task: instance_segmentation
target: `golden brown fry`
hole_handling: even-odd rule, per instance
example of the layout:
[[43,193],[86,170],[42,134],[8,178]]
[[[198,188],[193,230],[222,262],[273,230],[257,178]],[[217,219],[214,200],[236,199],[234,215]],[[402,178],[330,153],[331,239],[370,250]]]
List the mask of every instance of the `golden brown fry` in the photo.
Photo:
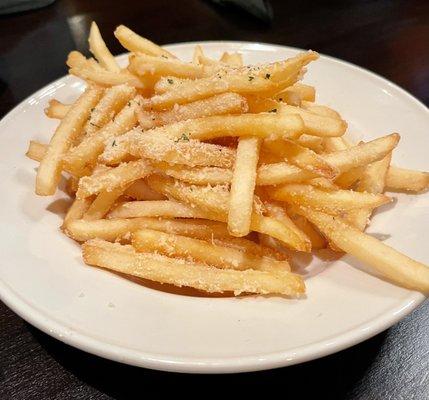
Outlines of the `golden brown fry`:
[[29,146],[27,151],[26,154],[27,157],[35,161],[41,161],[45,155],[47,150],[48,146],[47,144],[43,144],[36,141],[31,140],[29,143]]
[[244,292],[264,294],[275,293],[292,296],[298,296],[305,292],[305,284],[300,276],[286,272],[279,272],[273,273],[251,270],[239,271],[224,269],[219,269],[201,264],[188,263],[181,260],[170,258],[156,254],[137,253],[131,246],[124,246],[95,239],[83,244],[83,258],[87,264],[105,268],[146,279],[178,286],[187,286],[208,292],[232,292],[236,295]]
[[146,183],[144,179],[140,179],[131,184],[124,192],[125,195],[139,201],[146,200],[162,200],[166,197],[152,190]]
[[61,102],[55,99],[51,99],[48,104],[48,106],[44,111],[46,116],[50,118],[61,119],[65,117],[71,106],[71,105],[61,103]]
[[101,36],[99,29],[96,23],[93,21],[91,24],[90,32],[88,40],[89,44],[89,48],[91,52],[101,65],[108,70],[114,72],[120,72],[120,69],[113,56],[110,52]]
[[283,91],[275,95],[274,97],[277,101],[284,102],[288,104],[300,106],[302,101],[315,102],[315,88],[312,86],[300,83],[295,83],[295,84],[287,88]]
[[153,217],[176,218],[204,218],[205,214],[199,211],[198,209],[176,201],[168,200],[159,200],[155,201],[135,201],[123,203],[109,213],[108,219],[119,218]]
[[62,227],[63,230],[67,230],[69,224],[73,221],[81,219],[90,206],[93,200],[91,196],[84,199],[80,199],[76,198],[68,210],[63,222]]
[[418,192],[426,191],[429,187],[429,173],[396,167],[394,166],[390,166],[386,178],[386,190],[393,191]]
[[221,57],[220,60],[220,62],[233,66],[242,66],[243,64],[243,62],[242,55],[238,53],[237,52],[233,53],[224,52]]
[[250,137],[243,137],[239,139],[231,184],[229,202],[229,206],[227,222],[229,232],[234,236],[245,236],[249,234],[253,210],[254,192],[256,181],[256,170],[258,162],[261,139]]
[[110,191],[102,190],[97,196],[83,216],[82,218],[87,221],[97,220],[103,218],[109,211],[118,199],[124,192],[124,188],[120,187]]
[[178,235],[164,233],[157,231],[145,229],[134,232],[132,236],[132,244],[138,251],[147,252],[158,252],[170,257],[182,257],[186,259],[190,257],[195,261],[205,263],[220,268],[226,268],[238,270],[242,270],[251,269],[270,272],[283,271],[290,271],[290,267],[287,261],[280,261],[265,257],[260,257],[232,248],[211,243],[201,240]]
[[109,192],[119,188],[124,188],[133,182],[146,176],[152,172],[150,165],[144,160],[139,160],[121,164],[119,166],[100,173],[82,177],[79,182],[79,188],[77,194],[76,194],[78,198],[83,198],[105,191]]
[[139,109],[137,113],[140,126],[144,129],[150,129],[154,127],[161,126],[189,119],[195,119],[215,115],[247,113],[248,109],[247,103],[245,98],[235,93],[222,93],[208,98],[177,106],[170,110],[162,112],[151,112]]
[[175,58],[175,56],[147,39],[140,36],[124,25],[119,25],[114,32],[115,37],[118,39],[122,46],[131,52],[147,54],[155,56],[165,56],[169,58]]
[[421,291],[426,293],[429,292],[429,268],[425,265],[410,258],[401,253],[371,236],[361,232],[359,230],[348,225],[340,218],[307,208],[301,207],[296,210],[317,226],[324,235],[337,246],[344,251],[364,262],[396,284],[412,289]]
[[364,208],[368,208],[372,209],[378,207],[391,201],[389,197],[379,194],[363,193],[344,190],[330,191],[326,191],[318,189],[310,185],[298,184],[288,184],[275,189],[269,193],[270,197],[276,200],[288,202],[289,204],[300,205],[328,212],[335,213],[350,210]]
[[309,101],[302,101],[301,103],[301,107],[308,111],[322,116],[339,119],[341,120],[342,119],[340,114],[336,111],[328,107],[323,105],[319,105]]
[[65,117],[60,123],[51,139],[45,155],[39,166],[36,179],[36,193],[39,195],[51,195],[55,193],[58,184],[61,176],[62,166],[62,158],[71,145],[73,141],[78,135],[84,124],[88,118],[92,108],[96,105],[103,93],[102,89],[94,87],[90,87],[85,91],[73,105]]

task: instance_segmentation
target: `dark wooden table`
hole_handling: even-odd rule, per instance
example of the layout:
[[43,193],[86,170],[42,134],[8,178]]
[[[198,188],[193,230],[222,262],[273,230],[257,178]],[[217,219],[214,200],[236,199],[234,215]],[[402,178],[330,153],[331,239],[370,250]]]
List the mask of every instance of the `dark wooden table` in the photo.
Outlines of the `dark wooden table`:
[[[87,53],[86,39],[92,19],[97,21],[113,54],[123,51],[110,34],[118,23],[123,23],[160,44],[196,40],[241,40],[267,42],[313,49],[365,67],[399,84],[425,103],[429,105],[429,1],[362,0],[358,1],[271,1],[275,20],[269,26],[237,10],[212,6],[210,2],[198,0],[177,1],[157,0],[134,1],[130,0],[58,0],[54,5],[39,10],[0,17],[0,117],[37,89],[66,73],[65,60],[68,52],[74,48]],[[288,397],[297,392],[304,398],[355,399],[429,399],[429,303],[426,302],[404,321],[374,338],[352,348],[322,359],[296,366],[270,371],[239,375],[201,376],[164,373],[131,367],[98,358],[70,347],[48,336],[24,322],[0,302],[0,399],[108,399],[140,397],[173,389],[187,395],[196,390],[195,384],[203,384],[209,394],[225,394],[238,389],[243,396],[260,388],[267,393],[278,393]],[[207,393],[198,389],[200,395]]]

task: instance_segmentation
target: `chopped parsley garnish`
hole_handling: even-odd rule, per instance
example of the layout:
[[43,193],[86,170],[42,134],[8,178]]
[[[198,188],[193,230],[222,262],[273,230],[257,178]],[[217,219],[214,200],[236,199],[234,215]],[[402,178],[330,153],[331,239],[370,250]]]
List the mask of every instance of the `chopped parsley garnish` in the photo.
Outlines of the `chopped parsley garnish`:
[[92,122],[88,122],[91,123],[89,124],[97,128],[99,128],[101,127],[97,125]]
[[96,108],[91,108],[90,112],[92,113],[95,109]]
[[271,113],[276,113],[277,111],[277,109],[275,108],[268,111]]
[[113,147],[117,146],[116,141],[115,139],[112,143],[112,147]]
[[168,57],[167,56],[163,54],[163,55],[160,56],[163,58],[168,59]]
[[169,84],[173,84],[174,83],[173,79],[168,78],[167,81]]
[[248,79],[250,81],[252,81],[254,78],[254,76],[249,76]]
[[272,74],[266,73],[265,78],[266,79],[270,79],[271,75]]
[[129,102],[127,104],[129,108],[131,105],[131,101],[127,101]]
[[281,102],[282,100],[283,102],[283,98],[282,98],[277,99]]
[[183,133],[179,138],[174,141],[175,143],[182,142],[180,141],[185,142],[189,142],[190,140],[188,136],[186,135],[188,134]]

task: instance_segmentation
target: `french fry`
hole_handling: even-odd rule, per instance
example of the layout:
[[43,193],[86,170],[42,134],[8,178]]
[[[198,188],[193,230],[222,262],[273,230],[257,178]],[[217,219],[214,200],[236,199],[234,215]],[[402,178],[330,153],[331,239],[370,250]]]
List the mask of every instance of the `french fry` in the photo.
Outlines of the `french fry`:
[[128,163],[124,163],[115,168],[109,169],[108,171],[90,176],[85,176],[80,179],[78,191],[76,195],[79,198],[83,198],[105,191],[110,192],[116,189],[124,188],[133,182],[146,176],[152,172],[152,170],[148,163],[144,160],[140,160],[136,161],[132,161]]
[[264,147],[281,158],[286,158],[288,162],[313,173],[327,178],[332,179],[338,175],[338,171],[333,166],[326,162],[324,158],[311,150],[292,141],[285,139],[279,139],[275,140],[264,140]]
[[144,129],[150,129],[154,127],[161,126],[189,119],[193,119],[216,115],[246,113],[248,109],[247,103],[245,98],[235,93],[224,93],[211,97],[175,107],[171,110],[160,112],[150,112],[140,109],[138,110],[137,114],[140,126]]
[[86,136],[92,136],[97,131],[105,126],[109,122],[114,119],[117,112],[121,110],[136,94],[135,88],[125,85],[118,85],[107,89],[97,105],[91,110],[90,117],[83,130]]
[[341,188],[337,186],[337,185],[330,180],[326,178],[322,177],[317,177],[319,178],[313,178],[309,180],[304,182],[305,184],[309,184],[315,187],[325,190],[337,190]]
[[279,272],[273,273],[252,270],[240,271],[225,269],[219,269],[201,264],[189,263],[155,254],[138,253],[129,246],[123,246],[95,239],[83,244],[83,256],[85,263],[105,268],[146,279],[178,286],[187,286],[208,292],[232,292],[236,295],[244,292],[261,294],[276,293],[292,296],[298,296],[305,292],[305,284],[300,276],[286,272]]
[[177,59],[153,56],[141,53],[137,55],[131,54],[129,57],[129,64],[128,69],[134,74],[139,76],[152,75],[160,76],[164,75],[182,78],[188,78],[195,79],[210,75],[214,72],[212,67],[205,67],[199,64],[190,63],[186,63]]
[[312,150],[317,153],[321,153],[323,149],[323,142],[324,138],[303,134],[298,138],[296,139],[296,143],[300,145],[308,148]]
[[124,191],[124,187],[119,187],[110,191],[103,190],[99,193],[83,216],[82,218],[87,221],[97,220],[103,218],[109,211]]
[[350,147],[343,137],[325,137],[323,139],[325,152],[329,153],[336,152],[348,149]]
[[426,191],[429,187],[429,173],[396,167],[394,166],[390,166],[386,178],[386,190],[393,191],[418,192]]
[[140,36],[124,25],[119,25],[114,32],[115,37],[116,37],[123,47],[132,52],[137,53],[141,53],[156,56],[165,56],[169,58],[175,58],[175,56],[149,40]]
[[213,144],[203,143],[197,140],[191,139],[184,133],[179,139],[171,139],[166,136],[160,135],[146,134],[138,130],[136,130],[134,135],[129,135],[128,152],[133,156],[143,158],[151,159],[174,164],[182,164],[190,166],[212,166],[228,168],[233,165],[235,158],[235,151],[229,148]]
[[197,44],[194,48],[193,59],[193,63],[197,64],[208,65],[216,65],[219,63],[215,60],[211,59],[205,55],[201,46]]
[[245,236],[250,232],[250,228],[253,210],[253,206],[254,192],[256,180],[256,170],[258,162],[261,139],[250,137],[241,137],[239,141],[237,149],[233,174],[231,184],[228,215],[227,222],[229,232],[234,236]]
[[28,149],[26,153],[26,156],[31,159],[39,162],[42,160],[46,153],[48,146],[47,144],[43,144],[39,142],[31,140],[29,143],[29,145]]
[[88,209],[93,201],[93,197],[88,197],[84,199],[75,198],[64,219],[62,226],[62,230],[67,230],[68,225],[73,221],[81,219]]
[[[357,191],[362,192],[376,194],[380,194],[384,192],[385,182],[391,159],[391,152],[383,159],[368,165],[364,169],[356,188]],[[364,231],[370,219],[373,210],[362,208],[364,209],[355,210],[346,216],[345,220],[358,229]]]
[[292,114],[301,116],[305,126],[305,132],[312,135],[324,137],[335,137],[342,136],[345,132],[347,128],[347,124],[344,120],[320,115],[298,107],[283,104],[279,107],[278,112],[286,114]]
[[176,179],[192,184],[199,185],[217,185],[226,184],[231,182],[233,173],[232,170],[218,167],[189,167],[181,165],[176,165],[165,163],[151,163],[155,168],[161,171],[165,174]]
[[310,241],[312,250],[318,250],[326,248],[327,244],[326,240],[316,228],[304,217],[300,215],[295,213],[289,208],[287,210],[288,214],[293,222],[306,236]]
[[70,176],[67,180],[65,189],[66,193],[70,195],[72,197],[74,197],[78,189],[78,185],[79,179],[73,176]]
[[[120,238],[128,236],[131,233],[140,229],[150,229],[193,237],[201,239],[224,238],[229,237],[226,225],[218,222],[194,219],[188,220],[184,219],[178,220],[171,219],[153,218],[112,219],[108,220],[104,219],[91,221],[87,221],[73,218],[65,227],[64,231],[68,236],[77,241],[82,242],[95,238],[99,238],[110,241],[114,241]],[[241,237],[236,239],[244,240]]]
[[221,57],[220,60],[220,62],[233,66],[242,66],[243,64],[243,62],[242,55],[238,53],[237,52],[233,53],[224,52]]
[[269,196],[275,200],[288,202],[289,204],[300,205],[331,213],[336,213],[349,210],[364,208],[368,208],[372,209],[378,207],[391,201],[391,199],[381,194],[376,194],[356,192],[344,190],[330,191],[326,191],[318,189],[310,185],[298,184],[287,184],[270,192]]
[[59,119],[61,119],[65,117],[71,106],[71,105],[64,104],[59,101],[55,99],[51,99],[48,104],[48,106],[44,111],[46,116],[50,118]]
[[124,192],[125,195],[139,201],[146,200],[162,200],[166,197],[152,190],[146,183],[144,179],[140,179],[131,184]]
[[365,168],[365,166],[360,166],[348,170],[338,176],[335,180],[335,184],[344,189],[349,189],[359,180],[362,175],[363,171]]
[[344,251],[364,262],[391,281],[401,286],[427,293],[429,290],[429,270],[427,266],[408,257],[373,237],[362,232],[348,225],[340,218],[307,208],[301,207],[296,210],[317,226],[324,235],[337,246]]
[[103,89],[92,87],[84,92],[74,104],[67,114],[61,121],[50,141],[48,148],[44,157],[40,164],[37,174],[36,181],[36,194],[45,196],[54,194],[60,179],[62,168],[62,158],[71,145],[74,139],[79,133],[89,116],[91,110],[99,100],[103,93]]
[[91,136],[83,139],[83,141],[66,155],[63,158],[64,165],[76,175],[80,176],[84,175],[88,167],[92,167],[95,163],[99,154],[103,152],[107,140],[123,134],[133,128],[137,122],[137,118],[135,112],[138,107],[138,96],[135,99],[131,101],[116,115],[115,119],[110,122]]
[[168,76],[164,77],[160,77],[158,81],[155,83],[153,88],[155,94],[162,94],[174,89],[176,90],[178,88],[183,84],[188,84],[193,81],[188,79],[180,78],[172,76]]
[[190,257],[197,262],[202,262],[214,266],[218,268],[240,270],[254,269],[255,270],[271,272],[282,271],[280,272],[290,271],[290,267],[287,261],[279,261],[266,257],[258,257],[230,247],[220,246],[201,240],[178,235],[164,233],[157,231],[145,229],[134,232],[132,236],[132,245],[140,252],[151,252],[160,253],[170,257],[182,257],[186,259]]
[[274,98],[278,101],[283,102],[289,104],[294,103],[291,105],[300,105],[302,101],[315,102],[315,88],[312,86],[300,83],[295,83],[295,84],[285,89],[281,93],[276,94]]
[[110,219],[119,218],[156,217],[171,218],[204,218],[205,214],[199,211],[198,209],[176,201],[168,200],[158,200],[156,201],[135,201],[123,203],[109,213],[110,214],[106,217]]
[[[72,51],[69,55],[67,62],[67,64],[70,68],[69,73],[98,85],[108,87],[117,85],[126,84],[140,89],[144,89],[148,87],[149,83],[142,78],[137,77],[126,70],[122,70],[119,72],[115,72],[109,71],[99,66],[95,60],[87,59],[82,55],[76,51]],[[80,54],[77,58],[77,54]]]
[[340,114],[336,111],[326,106],[316,104],[310,101],[302,101],[300,106],[306,110],[319,115],[331,118],[342,119]]
[[[210,187],[192,186],[167,178],[153,175],[147,178],[149,185],[155,190],[167,196],[194,206],[206,212],[206,218],[223,222],[227,221],[229,198],[229,191],[221,187]],[[257,232],[267,234],[281,240],[287,246],[294,249],[302,251],[310,251],[304,242],[297,240],[296,236],[289,228],[272,218],[262,216],[253,211],[251,222],[250,229]]]
[[89,44],[89,48],[91,52],[101,65],[109,71],[116,72],[120,72],[120,69],[115,59],[107,47],[101,35],[97,24],[93,21],[91,24],[90,32],[88,40]]
[[185,81],[179,85],[175,85],[169,90],[163,93],[153,96],[148,103],[148,107],[161,111],[170,108],[176,104],[182,104],[191,102],[227,92],[232,92],[244,95],[247,94],[258,93],[266,91],[276,91],[280,85],[267,79],[244,75],[227,75],[219,79],[217,76]]

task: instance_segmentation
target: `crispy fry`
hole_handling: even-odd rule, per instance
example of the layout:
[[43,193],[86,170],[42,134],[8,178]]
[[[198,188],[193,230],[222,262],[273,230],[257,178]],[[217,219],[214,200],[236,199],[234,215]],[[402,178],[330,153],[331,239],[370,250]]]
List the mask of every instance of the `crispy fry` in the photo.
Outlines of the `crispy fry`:
[[97,266],[159,282],[172,284],[178,286],[188,286],[208,292],[219,292],[232,291],[236,295],[244,292],[265,294],[272,293],[277,293],[292,296],[298,296],[304,292],[305,288],[303,280],[300,276],[286,272],[271,273],[263,271],[245,270],[247,271],[224,270],[199,264],[189,263],[155,254],[137,253],[129,246],[123,246],[95,239],[83,244],[83,258],[87,264]]
[[199,211],[198,209],[176,201],[168,200],[160,200],[156,201],[135,201],[123,203],[109,213],[108,217],[109,219],[116,218],[120,218],[153,217],[176,218],[204,218],[205,214]]
[[67,230],[70,223],[73,221],[81,219],[88,209],[93,201],[93,197],[88,197],[84,199],[80,199],[76,198],[73,202],[68,211],[64,219],[62,226],[62,230]]
[[429,270],[427,266],[408,257],[373,237],[359,231],[359,230],[348,225],[340,218],[325,214],[321,212],[307,208],[301,207],[296,210],[314,223],[327,238],[344,251],[364,262],[393,282],[401,286],[427,293],[429,290]]
[[245,236],[249,234],[253,210],[253,206],[254,192],[256,180],[256,168],[257,168],[261,139],[249,137],[242,137],[239,141],[231,184],[228,215],[227,222],[229,232],[234,236]]
[[45,115],[50,118],[61,119],[65,117],[71,106],[71,105],[64,104],[59,101],[55,99],[51,99],[48,104],[48,107],[43,111],[45,111]]
[[120,69],[113,56],[110,52],[101,36],[99,29],[96,23],[93,21],[91,24],[90,32],[88,40],[89,44],[90,51],[102,66],[108,70],[114,72],[120,72]]
[[74,104],[65,117],[60,123],[51,139],[45,155],[39,166],[36,179],[36,194],[45,196],[54,194],[60,179],[62,168],[62,158],[71,145],[75,137],[78,135],[89,115],[91,110],[95,105],[103,94],[103,90],[95,87],[91,87],[84,92]]
[[88,209],[85,213],[82,218],[87,221],[97,220],[103,218],[109,211],[124,191],[124,187],[119,187],[110,191],[103,190],[99,193]]
[[242,55],[238,53],[237,52],[233,53],[224,52],[221,57],[220,60],[220,62],[233,66],[242,66],[243,64],[243,62]]
[[287,88],[283,91],[277,94],[273,97],[278,101],[283,102],[294,105],[300,106],[302,101],[315,102],[315,88],[312,86],[300,83],[295,83],[295,84]]
[[114,32],[115,37],[118,39],[122,46],[131,52],[147,54],[155,56],[165,56],[169,58],[175,58],[175,56],[147,39],[140,36],[124,25],[119,25]]
[[336,111],[326,106],[315,104],[313,102],[307,101],[302,101],[301,103],[301,107],[313,113],[323,116],[331,118],[339,119],[341,120],[342,119],[340,114]]
[[138,251],[145,252],[154,252],[163,254],[170,257],[182,257],[186,259],[190,257],[197,262],[202,262],[220,268],[226,268],[238,270],[242,270],[251,269],[270,272],[283,271],[290,271],[290,267],[287,261],[280,261],[265,257],[260,257],[229,247],[214,244],[201,240],[178,235],[163,233],[153,230],[145,229],[134,232],[132,236],[132,244]]
[[40,161],[42,160],[46,153],[48,146],[47,144],[43,144],[36,141],[31,140],[27,151],[26,154],[27,157],[35,161],[41,162]]
[[386,190],[394,191],[417,192],[421,192],[427,190],[429,187],[429,173],[396,167],[394,166],[390,166],[386,178]]
[[148,163],[144,160],[140,160],[136,161],[132,161],[128,163],[124,163],[115,168],[110,169],[104,172],[90,176],[85,176],[80,179],[78,192],[76,194],[78,198],[84,198],[94,194],[100,193],[102,191],[110,192],[119,188],[124,188],[133,182],[146,176],[152,172],[152,170]]
[[166,197],[152,190],[146,183],[143,179],[140,179],[131,184],[124,192],[125,195],[139,201],[146,200],[162,200]]
[[310,185],[298,184],[287,184],[270,192],[269,196],[276,200],[283,201],[296,205],[302,205],[323,211],[336,213],[349,210],[364,208],[368,208],[372,209],[381,205],[388,203],[391,199],[381,194],[362,193],[344,190],[330,191],[326,191],[318,189]]
[[248,111],[247,103],[245,98],[235,93],[222,93],[208,98],[177,106],[170,110],[162,112],[150,112],[140,109],[137,112],[140,126],[144,129],[150,129],[154,127],[161,126],[189,119],[193,119],[216,115],[243,113]]

